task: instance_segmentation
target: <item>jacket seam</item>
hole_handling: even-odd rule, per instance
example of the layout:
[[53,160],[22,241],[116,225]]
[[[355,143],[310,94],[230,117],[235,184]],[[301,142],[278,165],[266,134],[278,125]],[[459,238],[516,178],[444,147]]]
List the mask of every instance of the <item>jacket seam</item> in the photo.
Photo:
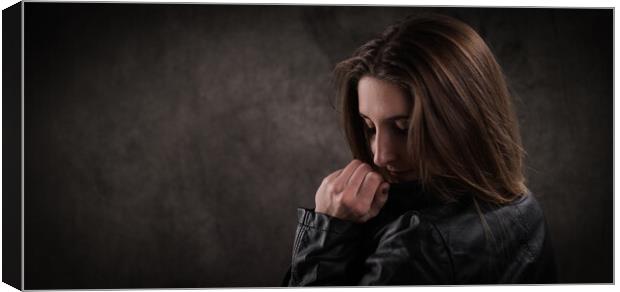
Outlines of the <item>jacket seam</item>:
[[[307,223],[307,218],[309,215],[308,213],[304,213],[304,217],[303,218],[298,224],[307,228],[328,233],[343,234],[349,233],[348,230],[355,228],[353,225],[351,229],[351,227],[351,226],[343,228],[337,228],[337,226],[336,225],[340,222],[336,222],[329,219],[327,221],[326,228],[322,228],[313,224]],[[344,232],[340,232],[339,229],[343,229]],[[353,223],[344,223],[347,224],[355,224]]]
[[455,268],[453,258],[451,251],[443,234],[439,229],[437,225],[433,222],[430,223],[433,229],[438,233],[441,240],[449,261],[451,278],[452,278],[452,282],[455,283],[456,276],[455,275]]
[[300,225],[307,228],[319,231],[330,233],[343,234],[343,233],[338,232],[330,228],[325,229],[314,226],[309,224],[303,223],[300,222],[299,225]]
[[[295,263],[295,257],[296,259],[298,252],[299,254],[299,249],[305,233],[306,231],[306,227],[305,229],[302,223],[301,226],[297,227],[300,228],[295,241],[294,251],[292,257],[292,263]],[[290,282],[295,284],[296,286],[298,283],[298,277],[295,265],[291,265],[291,277]],[[307,216],[307,214],[305,211],[302,218],[302,222],[304,222]]]
[[531,236],[531,232],[527,225],[525,224],[524,223],[522,219],[523,215],[518,205],[515,205],[515,209],[518,214],[517,220],[518,220],[520,225],[525,229],[527,235],[524,237],[518,239],[522,240],[521,245],[525,246],[525,248],[531,260],[534,259],[534,253],[533,253],[528,241],[523,238],[529,238],[527,237]]
[[[305,230],[302,225],[297,235],[296,241],[295,252],[294,254],[297,254],[299,250],[299,248],[301,244],[301,237],[302,239],[304,232],[305,234]],[[303,215],[302,222],[304,222],[307,215],[307,213],[304,213]]]

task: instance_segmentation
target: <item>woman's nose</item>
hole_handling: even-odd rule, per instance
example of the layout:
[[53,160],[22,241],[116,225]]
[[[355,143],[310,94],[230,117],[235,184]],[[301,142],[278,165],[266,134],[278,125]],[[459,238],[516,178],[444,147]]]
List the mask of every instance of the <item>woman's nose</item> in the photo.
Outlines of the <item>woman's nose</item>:
[[393,139],[387,135],[383,135],[378,132],[374,140],[373,151],[374,156],[373,159],[374,164],[380,167],[385,167],[390,164],[396,159],[396,155],[394,147]]

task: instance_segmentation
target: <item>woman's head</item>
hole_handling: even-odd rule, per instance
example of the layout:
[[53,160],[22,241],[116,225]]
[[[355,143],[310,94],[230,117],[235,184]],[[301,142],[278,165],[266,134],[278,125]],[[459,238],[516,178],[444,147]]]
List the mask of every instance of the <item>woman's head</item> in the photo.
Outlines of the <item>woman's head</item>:
[[518,127],[511,100],[501,69],[487,45],[474,30],[462,22],[445,16],[431,15],[409,18],[387,28],[383,34],[360,47],[350,58],[338,64],[335,70],[345,131],[354,157],[372,164],[390,181],[404,181],[417,180],[427,189],[450,201],[460,194],[471,193],[484,200],[501,203],[510,201],[526,192],[522,170],[523,154]]

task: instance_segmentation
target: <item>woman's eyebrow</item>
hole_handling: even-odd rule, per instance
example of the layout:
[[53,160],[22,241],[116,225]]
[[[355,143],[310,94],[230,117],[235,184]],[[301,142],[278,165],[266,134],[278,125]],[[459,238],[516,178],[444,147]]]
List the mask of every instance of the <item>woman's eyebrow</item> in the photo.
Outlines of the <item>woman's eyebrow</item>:
[[[409,119],[410,117],[410,115],[406,114],[402,114],[404,115],[397,115],[390,117],[386,118],[386,120],[394,120]],[[370,120],[371,119],[361,113],[358,114],[363,118],[368,119]]]
[[411,117],[408,115],[399,115],[395,116],[387,118],[387,120],[395,120],[408,119]]

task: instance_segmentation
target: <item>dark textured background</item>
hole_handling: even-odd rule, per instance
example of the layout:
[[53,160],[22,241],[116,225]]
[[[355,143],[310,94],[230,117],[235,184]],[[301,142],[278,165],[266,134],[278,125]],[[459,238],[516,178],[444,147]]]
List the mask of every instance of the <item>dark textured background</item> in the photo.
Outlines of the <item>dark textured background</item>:
[[419,11],[434,11],[458,17],[476,28],[497,55],[516,96],[527,158],[529,185],[545,209],[556,250],[561,282],[612,282],[612,199],[612,10],[357,7],[82,4],[25,3],[26,188],[25,288],[85,288],[278,286],[289,262],[298,206],[313,207],[313,196],[323,176],[346,164],[350,157],[332,105],[331,70],[335,64],[395,20]]

